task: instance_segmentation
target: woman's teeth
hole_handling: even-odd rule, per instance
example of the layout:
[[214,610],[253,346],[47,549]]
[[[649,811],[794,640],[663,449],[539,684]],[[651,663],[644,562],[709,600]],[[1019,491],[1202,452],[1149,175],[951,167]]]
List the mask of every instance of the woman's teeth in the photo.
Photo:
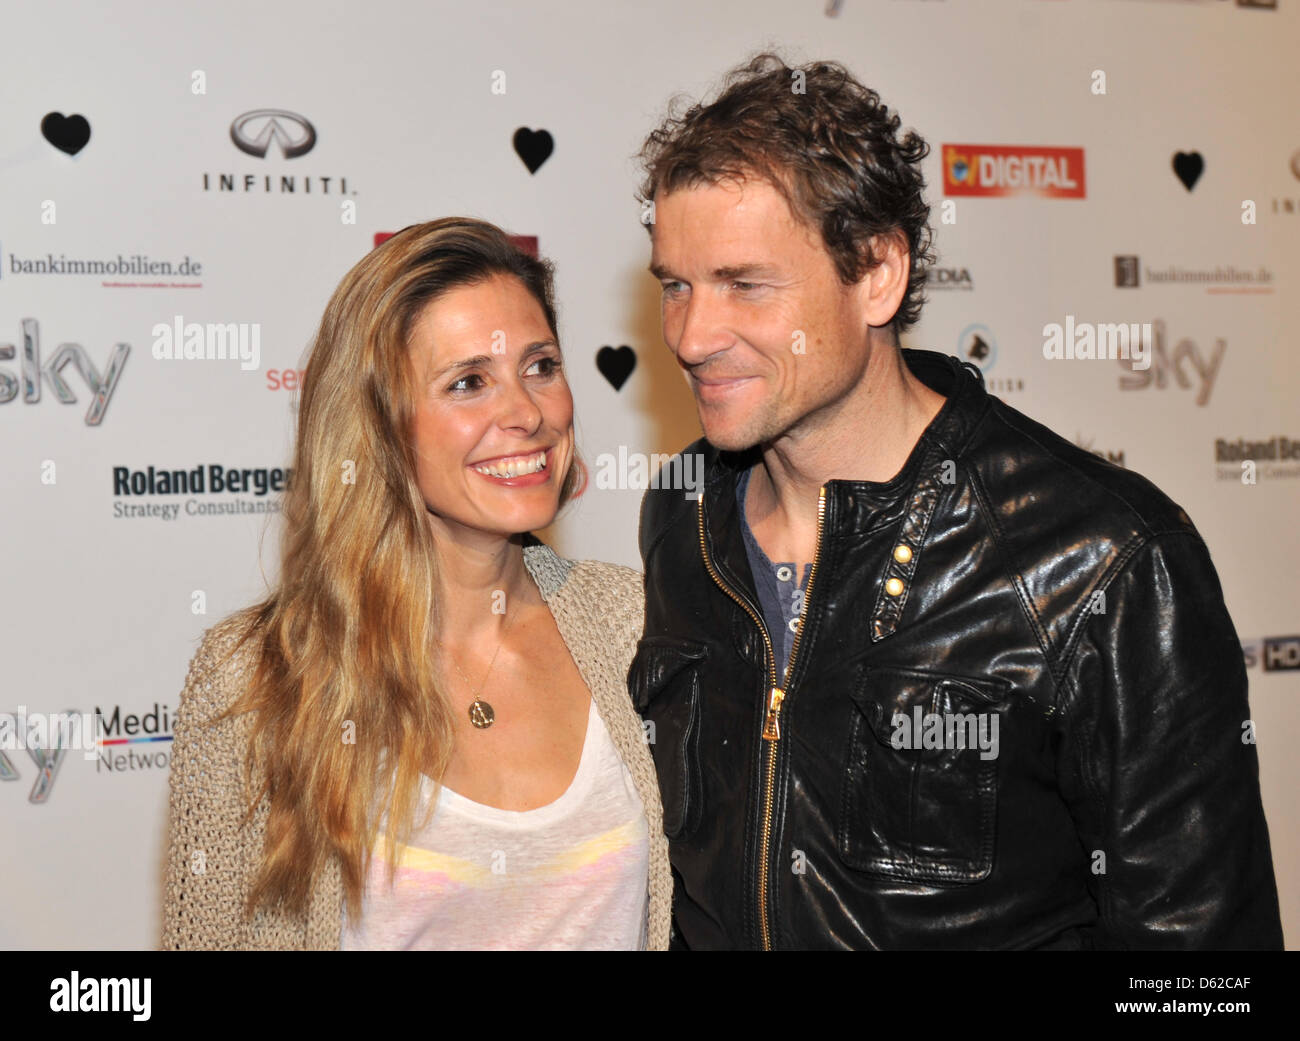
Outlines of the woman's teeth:
[[478,472],[490,476],[505,478],[522,476],[535,473],[545,468],[547,454],[543,451],[531,456],[513,458],[503,462],[481,465],[472,467]]

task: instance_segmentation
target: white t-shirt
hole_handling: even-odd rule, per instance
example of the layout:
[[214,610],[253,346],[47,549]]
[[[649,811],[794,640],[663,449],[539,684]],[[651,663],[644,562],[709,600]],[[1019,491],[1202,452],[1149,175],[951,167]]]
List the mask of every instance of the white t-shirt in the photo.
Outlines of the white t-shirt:
[[[511,811],[479,804],[443,786],[432,819],[401,851],[393,889],[388,889],[382,830],[373,856],[359,921],[345,919],[341,950],[383,949],[492,950],[578,949],[592,950],[645,949],[648,917],[648,826],[636,787],[592,701],[580,763],[569,789],[553,803],[529,811]],[[422,798],[429,799],[434,784],[425,778]]]

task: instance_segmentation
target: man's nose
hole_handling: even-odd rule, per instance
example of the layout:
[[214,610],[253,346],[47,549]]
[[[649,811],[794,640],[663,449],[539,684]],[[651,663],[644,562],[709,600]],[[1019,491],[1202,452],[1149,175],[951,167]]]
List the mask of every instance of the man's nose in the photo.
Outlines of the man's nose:
[[692,365],[700,363],[730,345],[731,339],[722,318],[722,308],[720,303],[711,299],[712,293],[706,288],[692,292],[680,313],[680,327],[675,353],[682,363]]

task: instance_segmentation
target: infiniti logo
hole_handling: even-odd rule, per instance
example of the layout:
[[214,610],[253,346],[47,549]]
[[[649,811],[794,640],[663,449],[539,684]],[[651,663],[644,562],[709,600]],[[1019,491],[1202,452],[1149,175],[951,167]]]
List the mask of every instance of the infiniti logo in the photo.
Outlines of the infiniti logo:
[[241,151],[259,158],[265,158],[273,141],[278,143],[286,159],[304,155],[311,151],[316,141],[316,130],[305,117],[284,110],[262,109],[247,112],[239,116],[232,122],[230,132],[232,141]]

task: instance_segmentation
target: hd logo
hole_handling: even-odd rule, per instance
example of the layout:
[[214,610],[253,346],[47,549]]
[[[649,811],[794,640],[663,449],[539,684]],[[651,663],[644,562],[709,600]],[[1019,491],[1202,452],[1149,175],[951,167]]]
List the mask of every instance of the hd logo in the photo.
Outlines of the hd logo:
[[1264,672],[1300,670],[1300,635],[1268,637],[1243,643],[1243,656],[1247,669],[1260,663]]

